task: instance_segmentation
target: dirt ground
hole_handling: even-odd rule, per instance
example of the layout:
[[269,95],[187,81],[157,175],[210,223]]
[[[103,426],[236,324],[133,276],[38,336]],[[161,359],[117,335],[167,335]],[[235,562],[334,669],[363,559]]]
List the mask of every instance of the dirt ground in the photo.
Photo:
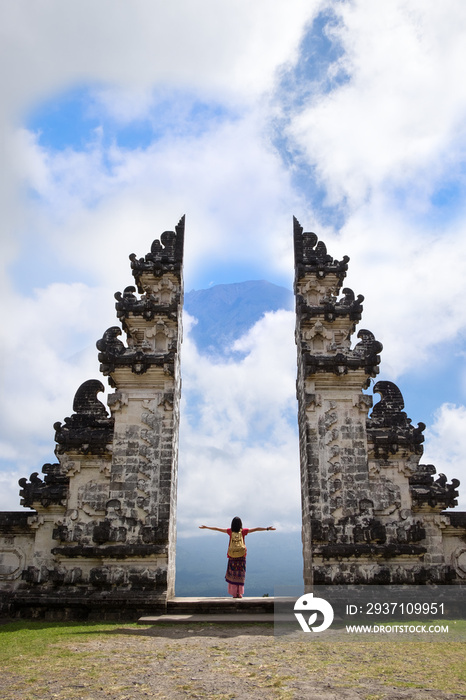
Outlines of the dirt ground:
[[[409,673],[409,655],[414,654],[420,664],[419,646],[405,642],[386,647],[386,643],[346,642],[343,654],[342,640],[336,636],[334,641],[303,641],[303,634],[275,637],[272,626],[192,625],[183,624],[158,627],[120,628],[60,645],[54,658],[43,659],[25,669],[17,665],[15,672],[2,671],[0,697],[4,700],[24,700],[61,698],[65,700],[138,700],[145,698],[239,700],[435,700],[466,698],[466,694],[438,690],[438,672],[448,674],[448,645],[440,652],[439,669],[426,668],[425,673]],[[396,655],[403,663],[396,677]]]

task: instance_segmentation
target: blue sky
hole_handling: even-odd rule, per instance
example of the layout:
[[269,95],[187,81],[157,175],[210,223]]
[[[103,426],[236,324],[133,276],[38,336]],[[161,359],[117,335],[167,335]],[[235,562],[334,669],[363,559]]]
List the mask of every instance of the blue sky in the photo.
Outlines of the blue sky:
[[[463,480],[461,508],[466,509],[466,372],[466,275],[465,155],[466,151],[466,7],[461,0],[420,0],[354,1],[295,0],[219,3],[213,0],[161,2],[105,0],[72,2],[19,0],[1,5],[2,50],[0,126],[3,135],[2,178],[0,182],[3,320],[3,366],[0,418],[2,509],[18,508],[17,481],[53,459],[53,423],[70,414],[74,393],[83,380],[99,376],[95,342],[114,321],[113,294],[131,283],[128,254],[145,255],[153,239],[186,214],[185,289],[198,289],[221,283],[262,279],[291,288],[293,275],[292,214],[325,241],[333,257],[351,256],[347,285],[365,296],[363,322],[384,345],[380,377],[399,383],[409,416],[428,425],[424,462],[435,463],[438,471]],[[238,496],[234,510],[288,529],[300,527],[294,385],[296,366],[292,313],[280,312],[265,317],[238,345],[241,359],[216,362],[199,356],[190,339],[188,318],[182,359],[185,394],[202,398],[195,431],[186,404],[180,456],[180,532],[185,533],[199,513],[217,523],[233,506],[219,494],[224,471],[232,467],[244,476],[245,492],[263,497]],[[208,482],[212,497],[204,498]]]

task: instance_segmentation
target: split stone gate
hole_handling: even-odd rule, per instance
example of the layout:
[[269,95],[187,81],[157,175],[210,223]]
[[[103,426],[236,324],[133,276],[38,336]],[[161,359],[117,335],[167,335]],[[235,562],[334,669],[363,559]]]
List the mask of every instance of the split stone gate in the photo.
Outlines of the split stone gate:
[[[107,329],[97,344],[100,369],[114,391],[108,398],[109,414],[97,395],[105,389],[99,380],[86,381],[75,394],[72,416],[54,424],[57,463],[44,465],[41,472],[20,480],[22,505],[34,511],[0,513],[0,611],[20,616],[77,617],[117,617],[161,610],[174,595],[180,370],[182,330],[184,216],[173,231],[164,232],[144,258],[130,257],[135,284],[115,294],[119,325]],[[314,233],[306,233],[295,218],[294,231],[299,424],[302,495],[304,583],[307,590],[315,583],[447,583],[466,584],[466,513],[444,512],[456,504],[458,480],[451,483],[431,465],[420,465],[424,424],[414,427],[405,412],[401,392],[392,382],[378,381],[373,390],[382,396],[368,417],[373,398],[363,392],[378,373],[382,346],[368,330],[360,330],[354,347],[351,340],[362,313],[363,297],[342,286],[350,259],[334,260]]]

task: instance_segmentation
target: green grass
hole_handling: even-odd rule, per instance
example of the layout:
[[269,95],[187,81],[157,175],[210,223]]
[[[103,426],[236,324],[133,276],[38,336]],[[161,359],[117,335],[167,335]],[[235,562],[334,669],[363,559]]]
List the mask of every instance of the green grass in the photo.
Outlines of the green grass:
[[[122,627],[121,623],[83,623],[65,622],[55,623],[51,622],[17,621],[0,626],[0,667],[22,665],[27,661],[38,659],[49,656],[52,645],[54,658],[67,658],[73,656],[73,652],[64,645],[72,641],[77,644],[86,642],[91,636],[110,632]],[[125,628],[138,627],[136,624],[125,625]]]
[[[294,679],[324,682],[334,687],[359,688],[365,700],[383,700],[385,687],[396,687],[466,693],[466,674],[465,659],[466,621],[441,621],[453,630],[452,634],[413,635],[337,634],[328,639],[305,636],[291,638],[260,634],[250,627],[246,636],[224,638],[224,630],[215,624],[182,626],[185,633],[173,635],[173,626],[168,624],[153,630],[136,624],[108,623],[72,623],[21,621],[0,626],[0,667],[2,700],[23,700],[58,697],[68,700],[122,698],[131,684],[143,683],[137,690],[151,694],[157,686],[157,673],[163,673],[160,664],[168,664],[174,685],[184,689],[188,697],[202,697],[202,675],[197,669],[209,669],[214,675],[249,678],[256,687],[268,688],[278,700],[287,700],[293,696],[290,686]],[[196,669],[191,671],[184,668],[192,654],[196,655]],[[212,698],[229,697],[219,690]],[[204,634],[195,632],[203,626]]]
[[[339,683],[344,687],[349,687],[375,679],[380,683],[396,687],[436,689],[446,692],[466,692],[466,666],[465,662],[466,640],[466,620],[422,621],[427,625],[434,623],[449,626],[450,634],[364,634],[344,635],[332,638],[332,642],[317,641],[312,643],[313,653],[309,655],[304,645],[300,644],[299,652],[304,656],[303,662],[310,668],[320,668],[322,673],[331,677],[334,673],[338,673]],[[414,621],[404,621],[400,624],[421,624]]]
[[[19,621],[0,626],[0,686],[2,690],[2,700],[33,700],[58,697],[68,700],[92,700],[97,697],[123,697],[128,660],[132,661],[127,654],[122,654],[121,649],[108,649],[105,641],[110,637],[119,638],[118,630],[138,628],[138,624],[51,622]],[[140,654],[140,660],[145,661],[144,655]],[[103,688],[109,688],[109,696]]]

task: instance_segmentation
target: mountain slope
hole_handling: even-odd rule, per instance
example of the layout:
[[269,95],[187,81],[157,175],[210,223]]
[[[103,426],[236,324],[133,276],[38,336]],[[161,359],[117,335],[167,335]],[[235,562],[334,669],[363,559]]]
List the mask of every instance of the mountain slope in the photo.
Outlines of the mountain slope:
[[263,280],[217,285],[208,289],[192,291],[185,294],[184,307],[188,314],[196,318],[198,322],[191,330],[190,334],[200,351],[207,353],[221,353],[258,321],[267,312],[282,309],[293,310],[293,295],[291,291]]

